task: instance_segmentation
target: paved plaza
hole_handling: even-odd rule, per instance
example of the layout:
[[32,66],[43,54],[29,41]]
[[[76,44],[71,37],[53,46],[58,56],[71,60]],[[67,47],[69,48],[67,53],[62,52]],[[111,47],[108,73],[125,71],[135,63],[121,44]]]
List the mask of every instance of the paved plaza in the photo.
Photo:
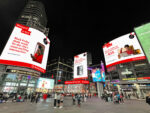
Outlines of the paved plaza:
[[74,105],[72,105],[72,101],[71,98],[67,97],[65,97],[64,106],[64,108],[60,109],[58,108],[54,109],[53,106],[53,99],[49,99],[46,103],[42,102],[42,101],[36,104],[36,103],[25,102],[21,103],[10,103],[12,102],[4,103],[0,104],[0,113],[150,113],[150,106],[147,104],[146,104],[144,100],[126,100],[124,104],[114,104],[111,102],[104,102],[104,101],[99,99],[95,97],[91,98],[93,99],[88,99],[87,102],[82,103],[81,107],[79,108],[78,106]]

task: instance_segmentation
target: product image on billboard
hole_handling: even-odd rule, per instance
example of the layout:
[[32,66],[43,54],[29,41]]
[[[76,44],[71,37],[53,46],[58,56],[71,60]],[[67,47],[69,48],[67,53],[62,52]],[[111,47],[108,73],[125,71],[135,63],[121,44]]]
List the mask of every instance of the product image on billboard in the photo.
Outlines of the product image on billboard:
[[138,39],[140,43],[147,58],[149,63],[150,63],[150,23],[143,25],[134,29]]
[[47,61],[49,51],[50,43],[49,39],[47,38],[45,34],[44,34],[40,31],[33,28],[28,27],[20,24],[16,24],[13,30],[5,47],[0,57],[0,64],[12,65],[25,67],[34,69],[41,72],[45,73],[45,72]]
[[105,59],[106,67],[108,67],[122,63],[133,61],[139,60],[146,59],[146,58],[140,45],[134,32],[131,33],[123,36],[122,36],[111,41],[103,46],[103,50]]
[[74,79],[84,79],[88,77],[87,72],[87,53],[86,52],[75,56],[74,59]]
[[53,79],[39,78],[37,84],[37,88],[46,89],[53,89],[54,87],[54,80]]

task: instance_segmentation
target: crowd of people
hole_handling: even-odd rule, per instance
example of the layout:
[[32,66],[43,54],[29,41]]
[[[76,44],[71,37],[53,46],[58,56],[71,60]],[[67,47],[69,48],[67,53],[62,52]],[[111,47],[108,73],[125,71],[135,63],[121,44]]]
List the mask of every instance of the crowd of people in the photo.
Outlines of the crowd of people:
[[57,91],[54,95],[54,108],[58,108],[56,107],[60,108],[63,108],[64,94],[62,93],[57,93]]
[[13,102],[27,102],[27,101],[32,103],[36,102],[34,103],[38,103],[41,97],[42,99],[43,97],[43,102],[45,102],[48,96],[49,95],[45,93],[41,93],[35,92],[36,93],[26,94],[28,93],[23,94],[17,93],[13,93],[13,95],[10,94],[10,95],[7,93],[0,93],[0,103],[5,103],[9,100]]
[[[71,97],[72,95],[72,99],[73,105],[78,105],[76,106],[80,107],[82,102],[86,102],[87,98],[92,96],[88,96],[90,95],[83,93],[85,94],[79,93],[75,93],[77,94],[72,93]],[[54,95],[54,108],[63,108],[64,98],[66,95],[67,94],[61,93],[57,93],[57,91]]]
[[91,95],[89,95],[86,93],[75,93],[77,94],[72,94],[73,105],[77,105],[76,104],[80,107],[82,102],[86,102],[87,98],[89,98],[90,97],[91,99]]
[[122,92],[120,93],[116,91],[114,92],[104,92],[101,97],[103,99],[107,102],[113,102],[115,104],[119,104],[124,103],[124,94]]

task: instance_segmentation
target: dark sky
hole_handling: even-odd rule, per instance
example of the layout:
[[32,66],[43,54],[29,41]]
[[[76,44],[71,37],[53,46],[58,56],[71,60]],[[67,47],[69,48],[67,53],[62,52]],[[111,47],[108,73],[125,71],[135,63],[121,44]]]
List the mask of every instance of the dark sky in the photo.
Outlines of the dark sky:
[[[140,1],[132,2],[122,2],[124,1],[116,2],[112,2],[105,0],[105,2],[96,1],[80,0],[40,0],[45,4],[46,13],[48,17],[48,23],[47,27],[51,28],[50,29],[49,38],[51,40],[51,44],[49,56],[49,60],[56,57],[60,56],[68,58],[73,58],[74,55],[79,54],[83,52],[88,51],[92,53],[93,61],[95,63],[99,63],[102,58],[103,61],[103,55],[102,48],[103,44],[120,36],[128,33],[133,31],[133,28],[145,23],[150,22],[150,8],[149,3],[144,2]],[[26,0],[4,0],[0,2],[0,31],[1,35],[0,48],[2,50],[12,30],[15,23],[23,8],[25,4]]]

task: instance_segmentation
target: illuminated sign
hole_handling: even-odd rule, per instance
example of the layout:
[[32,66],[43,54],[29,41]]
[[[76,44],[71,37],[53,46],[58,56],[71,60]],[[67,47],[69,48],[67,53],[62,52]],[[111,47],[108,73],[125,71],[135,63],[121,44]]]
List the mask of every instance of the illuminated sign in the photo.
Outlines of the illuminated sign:
[[87,69],[88,71],[87,64],[87,53],[86,52],[75,56],[74,57],[74,79],[84,79],[88,78]]
[[150,35],[150,23],[147,24],[143,25],[138,27],[134,29],[138,39],[139,39],[139,43],[140,42],[145,54],[146,54],[146,56],[150,64],[150,37],[149,39]]
[[140,80],[145,79],[150,79],[150,77],[140,77],[136,79]]
[[93,82],[95,82],[102,81],[101,70],[99,69],[94,69],[92,70],[92,74]]
[[17,73],[21,74],[30,75],[34,76],[39,77],[40,75],[34,72],[28,72],[20,70],[13,70],[7,69],[7,71],[5,72]]
[[121,80],[136,80],[136,78],[124,78]]
[[89,84],[89,81],[85,80],[77,80],[73,81],[65,81],[65,84]]
[[127,62],[139,60],[146,59],[146,58],[138,41],[134,33],[130,33],[130,34],[125,35],[115,39],[108,43],[103,46],[103,50],[105,59],[106,67],[108,67],[119,64]]
[[24,67],[31,68],[38,71],[45,73],[45,72],[47,61],[49,49],[50,44],[48,43],[50,42],[48,38],[41,32],[33,28],[28,27],[20,24],[16,24],[16,25],[13,30],[7,43],[0,57],[0,64],[12,65]]
[[39,77],[37,84],[37,88],[48,89],[53,89],[54,87],[54,79],[40,78]]

